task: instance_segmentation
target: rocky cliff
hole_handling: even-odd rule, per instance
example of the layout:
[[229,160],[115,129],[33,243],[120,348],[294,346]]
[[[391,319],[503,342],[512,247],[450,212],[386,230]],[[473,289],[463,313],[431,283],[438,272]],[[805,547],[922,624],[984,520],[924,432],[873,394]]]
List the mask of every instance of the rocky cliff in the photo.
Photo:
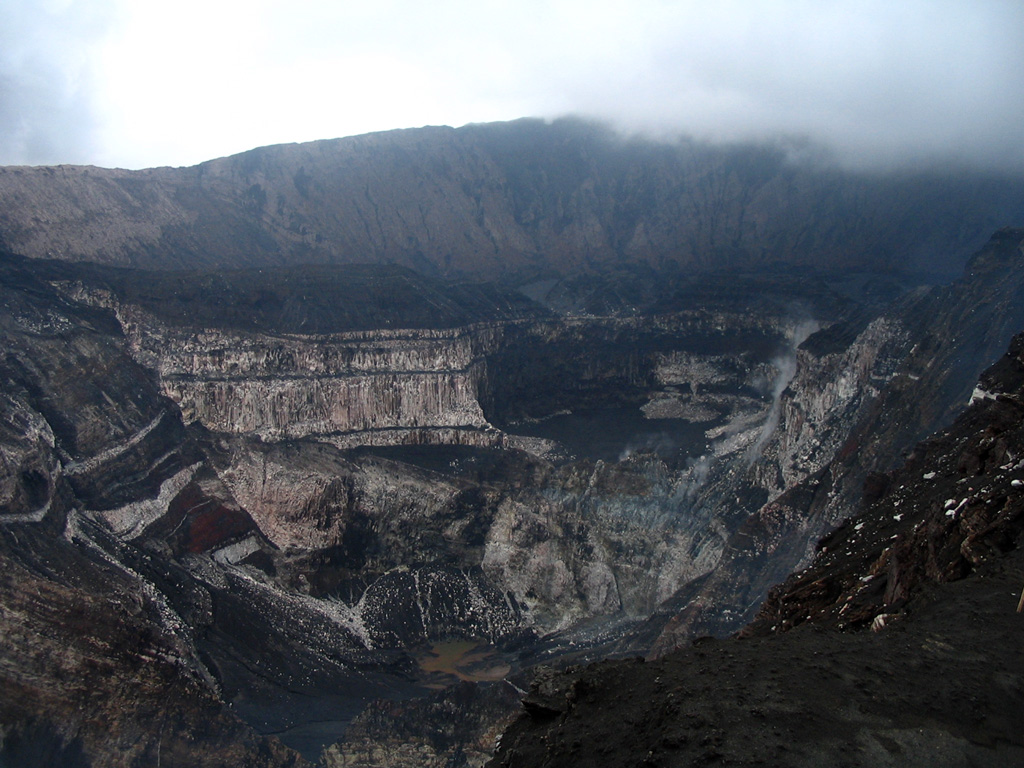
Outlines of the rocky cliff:
[[[223,727],[277,734],[314,757],[370,699],[420,692],[424,676],[413,660],[415,649],[460,638],[490,643],[497,669],[533,652],[538,638],[598,621],[597,632],[639,618],[708,566],[722,542],[712,519],[679,515],[679,505],[700,469],[690,458],[703,444],[703,430],[660,435],[689,422],[665,417],[688,413],[701,423],[725,422],[741,409],[754,419],[767,407],[758,383],[774,370],[767,356],[788,332],[791,300],[827,303],[828,292],[796,286],[749,311],[750,293],[701,309],[665,311],[648,323],[635,316],[554,318],[539,307],[484,289],[430,287],[404,271],[361,270],[360,309],[338,314],[292,311],[294,293],[312,288],[303,277],[220,273],[141,280],[137,274],[8,258],[4,259],[5,406],[3,523],[14,559],[58,585],[77,569],[87,585],[94,575],[74,564],[84,551],[127,579],[123,592],[110,599],[111,623],[128,600],[152,605],[152,616],[136,630],[166,636],[202,683],[198,692],[227,708]],[[57,728],[67,743],[80,741],[87,764],[116,759],[120,742],[102,743],[86,722],[60,730],[44,702],[60,688],[44,667],[35,683],[26,682],[20,670],[37,634],[63,637],[57,614],[27,615],[10,627],[26,639],[11,654],[10,689],[25,688],[5,720],[10,746],[33,721],[43,742]],[[613,451],[610,459],[531,431],[573,408],[598,408]],[[359,327],[396,283],[414,288],[408,302],[392,305],[377,332]],[[110,674],[100,687],[133,677],[134,655],[105,656]],[[440,382],[431,399],[402,401],[397,382]],[[335,421],[308,416],[328,388],[353,395],[322,400],[337,409]],[[417,323],[419,298],[462,310]],[[320,270],[316,283],[344,282],[352,273]],[[219,397],[204,401],[191,393],[227,381]],[[405,446],[381,445],[376,435],[403,431]],[[166,737],[186,741],[197,726],[188,720]],[[5,601],[17,605],[23,579],[12,580]],[[444,404],[461,382],[467,382],[457,409]],[[142,764],[162,742],[158,740],[130,759]],[[458,438],[458,432],[484,436],[489,448]],[[315,738],[301,731],[313,719],[325,723]],[[196,321],[215,307],[224,310],[218,322]],[[276,399],[270,405],[251,394],[260,385]],[[471,415],[447,433],[449,413]],[[52,596],[63,607],[77,593],[57,591]],[[478,300],[472,313],[451,294]]]
[[735,451],[711,470],[701,503],[720,506],[719,516],[729,519],[730,497],[743,500],[719,562],[706,578],[688,585],[662,606],[658,616],[631,642],[633,650],[648,650],[657,655],[703,634],[725,635],[735,631],[753,618],[767,590],[810,559],[815,541],[851,514],[865,492],[876,495],[886,489],[881,474],[893,468],[914,443],[945,423],[971,399],[976,379],[967,374],[1000,343],[1005,345],[1024,321],[1020,302],[1024,263],[1021,230],[1003,230],[973,258],[963,278],[949,286],[908,295],[885,314],[856,332],[859,323],[839,323],[810,336],[793,357],[793,377],[779,396],[778,422],[772,435],[765,438],[757,456]]
[[996,227],[1024,223],[1024,184],[1018,178],[973,176],[939,170],[887,175],[856,175],[794,161],[783,147],[747,146],[717,147],[686,141],[671,145],[621,138],[602,127],[575,120],[522,122],[398,131],[335,140],[264,148],[188,168],[130,171],[72,167],[0,169],[0,243],[27,256],[162,268],[244,266],[320,263],[397,263],[427,274],[540,277],[638,265],[692,269],[748,268],[781,263],[831,269],[905,269],[953,274]]
[[538,676],[523,702],[523,713],[502,738],[493,766],[623,765],[628,764],[689,765],[701,763],[816,765],[1010,765],[1024,759],[1024,745],[1014,715],[1024,701],[1024,670],[1017,648],[1024,563],[1021,553],[1024,428],[1022,339],[1018,336],[1006,357],[982,377],[979,393],[966,413],[948,430],[919,445],[907,462],[887,477],[888,490],[822,543],[812,564],[778,588],[740,639],[700,641],[654,662],[618,661]]
[[[584,656],[626,648],[663,651],[695,634],[736,629],[821,532],[840,520],[842,484],[815,496],[851,455],[886,457],[898,449],[901,430],[870,454],[849,447],[896,402],[902,430],[945,412],[942,398],[916,398],[927,411],[907,410],[905,388],[915,381],[966,399],[944,361],[994,342],[1016,318],[1020,239],[1004,231],[955,286],[911,293],[885,314],[871,291],[850,292],[829,275],[791,277],[777,273],[666,279],[654,291],[642,279],[615,284],[596,278],[554,285],[542,296],[549,306],[575,307],[568,316],[496,287],[442,284],[393,267],[150,273],[5,257],[5,434],[4,515],[14,557],[71,561],[82,547],[129,576],[127,591],[153,603],[153,630],[178,645],[210,695],[262,734],[277,734],[312,758],[341,735],[368,698],[408,697],[433,681],[416,654],[457,640],[482,644],[484,677],[566,654]],[[923,306],[949,334],[921,356]],[[54,526],[67,533],[32,555],[16,544]],[[416,721],[416,707],[380,705],[374,732],[384,734],[395,711]],[[409,738],[447,761],[458,747],[410,731]],[[11,735],[30,722],[52,722],[27,703],[11,716]],[[365,736],[336,746],[335,755],[374,754]],[[997,307],[990,316],[964,307],[984,293]],[[85,725],[68,729],[66,741],[93,739]],[[33,618],[32,632],[50,633],[48,619]],[[865,459],[848,476],[878,468]],[[121,656],[110,667],[133,675]],[[88,741],[89,761],[104,748]]]
[[[297,765],[296,756],[277,743],[260,737],[228,708],[182,615],[209,608],[209,596],[193,582],[174,591],[158,588],[153,558],[138,551],[128,557],[110,528],[130,536],[167,512],[166,504],[197,476],[198,453],[190,446],[172,404],[159,396],[150,376],[125,354],[111,316],[67,301],[32,276],[5,263],[0,294],[4,356],[0,372],[3,382],[3,447],[0,456],[0,542],[3,646],[2,761],[14,765],[139,765],[167,761],[209,766],[235,762],[263,766]],[[243,511],[229,515],[208,509],[204,550],[210,552],[256,530]]]

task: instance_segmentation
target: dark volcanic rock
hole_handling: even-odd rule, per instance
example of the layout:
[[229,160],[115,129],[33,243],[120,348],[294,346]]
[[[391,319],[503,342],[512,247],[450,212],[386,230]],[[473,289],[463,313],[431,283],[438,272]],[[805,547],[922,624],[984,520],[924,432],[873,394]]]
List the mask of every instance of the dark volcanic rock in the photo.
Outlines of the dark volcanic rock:
[[[338,617],[259,581],[259,573],[230,568],[249,555],[265,554],[270,545],[207,464],[201,447],[189,436],[173,403],[160,395],[154,378],[127,354],[121,328],[109,312],[71,302],[14,260],[4,260],[0,320],[3,425],[0,429],[0,549],[3,652],[0,656],[0,727],[4,765],[50,765],[53,759],[88,765],[140,765],[166,764],[271,766],[301,764],[295,753],[255,733],[238,715],[268,731],[288,727],[311,700],[319,711],[354,716],[363,699],[380,695],[408,672],[408,662],[387,653],[366,658],[366,647]],[[347,692],[339,704],[325,688]]]
[[387,329],[446,329],[470,326],[477,323],[548,316],[546,311],[520,293],[488,283],[458,283],[425,277],[412,270],[389,264],[322,264],[226,270],[153,271],[39,260],[31,265],[31,272],[39,279],[65,283],[75,282],[94,290],[109,291],[125,304],[136,306],[165,324],[202,330],[221,329],[248,332],[314,335]]
[[[859,476],[891,469],[892,456],[969,395],[968,379],[1021,320],[1020,232],[1004,231],[970,263],[970,277],[949,288],[915,292],[882,317],[881,306],[904,289],[896,277],[835,275],[838,266],[874,270],[915,264],[906,243],[940,237],[951,261],[992,211],[1016,210],[1016,181],[975,180],[942,200],[966,209],[954,236],[935,223],[937,178],[861,179],[791,165],[776,151],[623,142],[590,127],[570,122],[407,132],[259,151],[185,170],[12,169],[0,172],[1,234],[34,258],[1,258],[0,526],[6,570],[1,604],[12,647],[0,657],[3,748],[12,761],[146,764],[190,757],[202,740],[223,764],[275,765],[298,759],[250,726],[314,756],[375,698],[336,751],[337,759],[449,761],[483,761],[504,703],[462,686],[417,705],[403,700],[424,690],[411,650],[426,643],[490,641],[511,665],[572,643],[584,655],[664,605],[633,646],[736,625],[839,516]],[[886,612],[911,604],[921,583],[971,572],[993,552],[1013,551],[1014,530],[980,514],[963,541],[944,541],[935,525],[901,549]],[[585,696],[570,678],[552,677],[530,694],[527,708],[537,720],[562,721]],[[957,458],[958,471],[978,477],[1013,453],[1005,429]],[[522,290],[441,280],[439,274],[513,276]],[[151,265],[159,273],[61,261],[84,258]],[[1014,376],[996,373],[974,394],[985,403]],[[563,417],[589,430],[576,442],[554,431]],[[49,211],[52,227],[26,224],[31,206]],[[895,494],[892,478],[873,485],[879,505]],[[466,718],[431,733],[430,717]],[[662,633],[665,619],[681,607],[689,611]]]
[[58,765],[86,766],[103,765],[131,766],[178,765],[298,766],[306,763],[278,742],[258,736],[227,707],[192,646],[167,624],[168,606],[144,581],[101,551],[89,547],[75,520],[52,512],[42,524],[0,524],[0,631],[3,637],[0,707],[0,764],[30,768]]
[[843,628],[884,623],[898,619],[910,601],[930,584],[960,580],[1017,549],[1024,531],[1024,401],[1024,336],[1016,336],[1007,354],[983,375],[971,407],[957,421],[951,430],[918,445],[902,468],[888,476],[887,490],[864,514],[847,522],[821,540],[814,564],[777,587],[762,608],[757,621],[743,632],[757,635],[769,626],[787,629],[812,618],[815,623]]
[[[42,508],[54,490],[58,473],[85,503],[98,509],[118,506],[154,491],[191,459],[181,448],[184,430],[172,404],[160,396],[151,374],[132,360],[123,350],[120,328],[111,313],[68,302],[24,265],[24,260],[0,260],[0,330],[4,353],[0,365],[7,437],[26,446],[25,464],[20,473],[20,491],[13,466],[6,466],[4,512],[27,514]],[[47,462],[60,460],[61,469]],[[43,459],[39,451],[49,454],[51,459]]]
[[325,749],[322,760],[324,768],[369,768],[386,765],[406,765],[421,768],[447,768],[458,765],[480,766],[488,759],[502,730],[514,718],[518,708],[519,692],[506,681],[481,685],[462,682],[418,701],[380,701],[372,703],[353,723],[347,732],[345,740]]

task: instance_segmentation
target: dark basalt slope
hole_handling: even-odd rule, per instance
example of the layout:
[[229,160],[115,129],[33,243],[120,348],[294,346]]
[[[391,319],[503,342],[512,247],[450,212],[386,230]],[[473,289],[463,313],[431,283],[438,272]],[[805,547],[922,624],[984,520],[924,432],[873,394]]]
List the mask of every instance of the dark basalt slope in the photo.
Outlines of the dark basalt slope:
[[[0,593],[3,640],[0,763],[5,766],[180,765],[212,766],[239,765],[272,768],[307,764],[276,740],[260,736],[227,707],[195,650],[167,627],[168,607],[146,582],[101,549],[88,547],[89,536],[102,537],[102,531],[83,532],[72,517],[55,516],[35,526],[0,525]],[[184,603],[197,596],[182,583],[178,599]]]
[[[276,741],[259,736],[227,707],[196,646],[177,618],[190,615],[198,624],[211,607],[209,593],[161,557],[125,547],[80,510],[115,510],[155,494],[163,483],[199,459],[172,404],[158,394],[151,376],[122,352],[117,325],[109,314],[65,301],[49,286],[5,264],[0,282],[0,336],[2,343],[0,413],[0,606],[0,677],[0,764],[15,766],[73,765],[299,765],[303,762]],[[198,551],[253,530],[252,520],[237,510],[230,516],[211,514],[203,524],[184,525],[178,536],[183,548]]]
[[1024,408],[1024,336],[1019,336],[1006,356],[981,378],[980,395],[951,428],[921,444],[904,465],[886,478],[887,491],[820,544],[817,559],[774,591],[755,622],[735,640],[700,640],[659,660],[608,662],[539,677],[523,703],[524,713],[504,736],[492,766],[750,765],[841,766],[898,766],[1011,765],[1024,761],[1024,741],[1017,717],[1024,702],[1024,660],[1018,650],[1024,615],[1017,610],[1024,580]]
[[122,303],[135,305],[165,323],[202,329],[217,328],[254,332],[310,335],[388,329],[449,329],[498,320],[544,317],[550,313],[522,294],[487,283],[455,283],[425,277],[407,268],[391,265],[349,264],[226,270],[158,271],[107,267],[94,264],[25,259],[10,255],[2,256],[16,268],[44,281],[79,283],[93,290],[110,291]]
[[793,161],[784,147],[707,145],[691,141],[668,144],[623,138],[598,125],[567,118],[550,124],[535,120],[445,128],[423,128],[294,145],[267,147],[188,168],[129,171],[78,167],[0,168],[0,242],[25,256],[159,268],[270,266],[307,263],[396,263],[430,275],[533,279],[641,265],[658,270],[743,269],[781,263],[830,270],[904,270],[955,275],[968,257],[996,227],[1024,223],[1024,181],[1015,178],[932,171],[860,175]]

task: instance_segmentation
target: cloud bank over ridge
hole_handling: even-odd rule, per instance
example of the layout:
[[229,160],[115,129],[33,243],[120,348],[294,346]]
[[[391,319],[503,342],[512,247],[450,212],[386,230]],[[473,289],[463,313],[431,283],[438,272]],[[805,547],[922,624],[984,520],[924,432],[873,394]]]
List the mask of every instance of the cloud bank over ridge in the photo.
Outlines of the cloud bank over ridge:
[[1024,5],[1016,0],[908,0],[898,4],[873,0],[724,0],[717,2],[642,0],[628,4],[606,0],[501,0],[491,3],[443,0],[429,6],[398,0],[364,3],[317,0],[183,0],[172,7],[121,0],[47,0],[37,5],[0,0],[0,163],[91,163],[134,167],[188,164],[264,144],[317,139],[405,127],[578,114],[606,120],[626,131],[724,141],[794,138],[828,146],[847,165],[870,167],[948,161],[995,169],[1024,170],[1024,44]]

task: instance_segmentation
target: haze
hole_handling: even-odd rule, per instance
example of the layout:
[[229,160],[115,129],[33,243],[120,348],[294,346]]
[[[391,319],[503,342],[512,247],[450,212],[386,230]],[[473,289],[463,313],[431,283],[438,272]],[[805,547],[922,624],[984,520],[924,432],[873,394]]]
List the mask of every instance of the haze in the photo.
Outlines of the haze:
[[848,166],[869,167],[951,162],[997,170],[1024,171],[1024,5],[1017,0],[978,2],[674,2],[663,0],[623,2],[439,0],[432,4],[379,0],[373,4],[316,0],[183,0],[172,5],[127,0],[0,0],[0,164],[90,164],[127,167],[185,165],[267,144],[328,138],[396,128],[576,114],[608,120],[626,132],[727,141],[780,138],[809,140]]

